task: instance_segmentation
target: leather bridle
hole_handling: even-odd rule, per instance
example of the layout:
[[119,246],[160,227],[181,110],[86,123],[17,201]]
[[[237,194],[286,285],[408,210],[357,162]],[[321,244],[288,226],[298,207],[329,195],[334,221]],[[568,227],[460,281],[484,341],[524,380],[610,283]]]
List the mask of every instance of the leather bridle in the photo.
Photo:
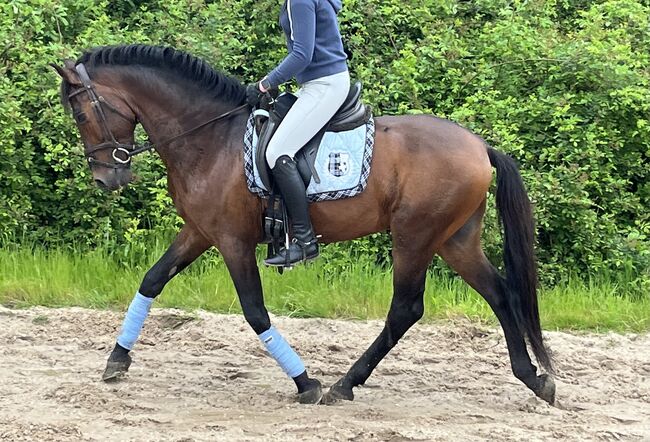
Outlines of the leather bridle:
[[[148,142],[138,145],[134,143],[126,144],[117,140],[109,126],[102,104],[106,106],[108,109],[135,126],[138,122],[137,116],[131,117],[125,114],[109,102],[102,96],[98,94],[83,63],[78,63],[75,68],[83,87],[69,94],[68,99],[85,92],[87,93],[95,115],[99,121],[102,129],[104,141],[95,145],[85,146],[84,153],[90,166],[95,165],[114,169],[129,168],[132,156],[154,149],[156,145]],[[184,132],[159,143],[158,146],[168,144],[212,123],[225,118],[250,106],[243,104]],[[110,163],[98,160],[93,156],[97,151],[113,148],[112,156],[116,163]]]

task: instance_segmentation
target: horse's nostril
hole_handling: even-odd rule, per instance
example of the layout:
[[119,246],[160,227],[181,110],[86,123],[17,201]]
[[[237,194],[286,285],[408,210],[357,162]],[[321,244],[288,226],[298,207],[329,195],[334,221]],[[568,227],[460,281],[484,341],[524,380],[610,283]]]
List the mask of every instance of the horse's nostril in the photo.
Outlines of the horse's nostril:
[[98,187],[103,190],[107,190],[108,188],[106,184],[101,180],[99,179],[95,179],[95,182]]

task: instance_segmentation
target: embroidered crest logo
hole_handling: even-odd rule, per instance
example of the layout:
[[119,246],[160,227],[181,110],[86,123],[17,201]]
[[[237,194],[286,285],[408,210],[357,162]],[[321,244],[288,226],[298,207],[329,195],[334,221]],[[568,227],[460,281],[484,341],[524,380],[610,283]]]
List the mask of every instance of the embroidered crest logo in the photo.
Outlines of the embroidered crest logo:
[[340,153],[330,153],[329,158],[329,173],[334,176],[339,177],[346,175],[349,171],[349,153],[342,152]]

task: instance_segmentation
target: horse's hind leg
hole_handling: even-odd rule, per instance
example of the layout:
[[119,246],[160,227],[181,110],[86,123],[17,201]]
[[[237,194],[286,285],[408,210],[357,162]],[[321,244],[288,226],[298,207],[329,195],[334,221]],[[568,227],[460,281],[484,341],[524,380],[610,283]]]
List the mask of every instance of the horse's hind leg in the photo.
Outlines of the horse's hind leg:
[[481,220],[486,206],[482,205],[472,218],[441,247],[438,253],[468,284],[484,297],[495,313],[503,329],[509,353],[513,374],[534,392],[539,397],[552,404],[555,396],[555,386],[552,379],[547,375],[536,376],[536,368],[532,363],[528,353],[523,333],[516,325],[516,321],[507,301],[505,292],[506,288],[505,280],[490,263],[485,256],[480,246]]
[[353,365],[343,378],[334,384],[323,398],[323,403],[330,404],[342,399],[347,400],[353,400],[353,388],[364,383],[378,364],[397,343],[407,330],[421,318],[424,311],[423,296],[425,288],[426,270],[433,256],[433,244],[429,241],[420,242],[415,238],[411,238],[402,245],[399,240],[394,240],[401,236],[394,232],[393,250],[394,272],[393,278],[394,292],[392,301],[385,325],[381,333],[361,357]]
[[198,232],[186,225],[181,230],[170,247],[156,263],[146,274],[128,310],[117,342],[108,360],[107,365],[102,377],[105,382],[117,379],[127,371],[131,363],[131,358],[128,354],[137,340],[154,298],[160,294],[167,282],[201,255],[211,245]]

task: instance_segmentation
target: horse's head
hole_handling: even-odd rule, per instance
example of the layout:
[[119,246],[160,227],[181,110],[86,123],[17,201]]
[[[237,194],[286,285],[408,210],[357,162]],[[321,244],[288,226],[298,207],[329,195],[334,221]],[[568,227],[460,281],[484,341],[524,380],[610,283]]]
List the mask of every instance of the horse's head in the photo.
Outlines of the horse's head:
[[61,93],[63,103],[71,109],[84,146],[84,153],[87,159],[95,181],[99,187],[113,191],[129,183],[132,179],[131,166],[131,153],[134,148],[134,134],[137,118],[133,110],[118,91],[97,79],[93,82],[90,78],[83,64],[75,65],[72,60],[65,60],[64,66],[52,65],[62,78]]

